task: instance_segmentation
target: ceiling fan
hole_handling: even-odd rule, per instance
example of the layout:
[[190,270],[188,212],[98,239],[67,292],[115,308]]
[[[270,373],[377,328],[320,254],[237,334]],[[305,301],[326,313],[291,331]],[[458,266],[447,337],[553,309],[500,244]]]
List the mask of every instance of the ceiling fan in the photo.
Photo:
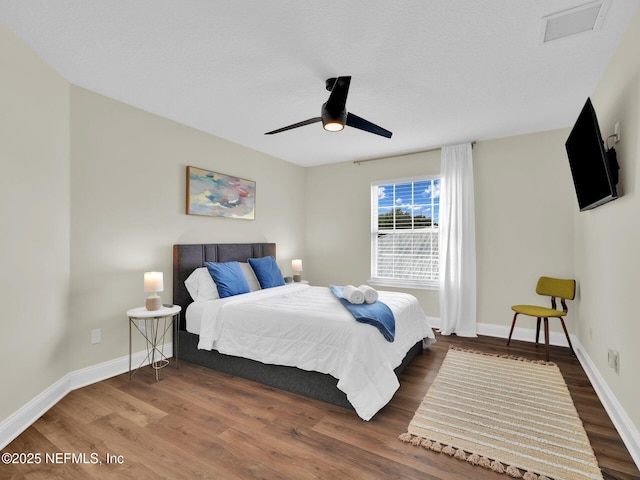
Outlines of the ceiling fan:
[[265,135],[269,135],[278,133],[318,122],[322,122],[324,130],[335,132],[343,130],[345,125],[388,138],[391,138],[393,133],[346,110],[346,101],[351,80],[351,76],[342,76],[330,78],[326,80],[326,89],[331,92],[328,100],[322,105],[321,112],[321,116],[312,118],[265,133]]

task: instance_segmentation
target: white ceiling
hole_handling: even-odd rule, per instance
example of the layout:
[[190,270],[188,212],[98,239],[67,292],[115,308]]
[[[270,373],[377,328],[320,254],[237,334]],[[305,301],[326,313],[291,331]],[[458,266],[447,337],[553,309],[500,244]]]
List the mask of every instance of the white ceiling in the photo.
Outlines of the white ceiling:
[[[306,166],[408,153],[445,145],[571,126],[588,96],[593,92],[627,26],[640,7],[640,0],[611,0],[600,29],[542,44],[539,39],[544,17],[588,2],[584,0],[340,0],[310,1],[293,0],[0,0],[0,19],[69,82],[123,102],[288,161]],[[265,137],[264,132],[317,116],[328,95],[324,83],[328,77],[352,75],[346,109],[394,132],[391,140],[348,127],[341,133],[324,132],[320,123]]]

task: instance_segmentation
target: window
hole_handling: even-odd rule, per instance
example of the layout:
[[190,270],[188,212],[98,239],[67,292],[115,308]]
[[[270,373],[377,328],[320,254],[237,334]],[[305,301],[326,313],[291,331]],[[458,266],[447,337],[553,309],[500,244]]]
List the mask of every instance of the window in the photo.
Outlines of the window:
[[378,182],[373,183],[371,189],[372,200],[371,261],[372,278],[371,283],[375,285],[437,289],[439,281],[439,264],[438,233],[440,192],[440,179],[436,177],[423,177],[403,180]]

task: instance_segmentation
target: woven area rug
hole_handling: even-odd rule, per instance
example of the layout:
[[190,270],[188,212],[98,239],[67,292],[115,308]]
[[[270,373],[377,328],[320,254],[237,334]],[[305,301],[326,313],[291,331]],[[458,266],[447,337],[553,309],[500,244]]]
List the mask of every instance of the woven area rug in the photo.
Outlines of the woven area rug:
[[410,423],[407,432],[399,436],[400,440],[518,478],[529,480],[546,480],[602,479],[595,456],[561,373],[556,364],[462,350],[451,347],[438,374]]

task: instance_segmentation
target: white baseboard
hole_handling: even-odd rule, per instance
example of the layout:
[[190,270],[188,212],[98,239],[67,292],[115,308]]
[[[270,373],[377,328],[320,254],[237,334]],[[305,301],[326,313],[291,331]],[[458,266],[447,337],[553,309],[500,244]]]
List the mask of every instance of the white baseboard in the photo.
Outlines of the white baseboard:
[[[595,391],[638,468],[640,469],[640,433],[638,429],[633,423],[589,356],[579,340],[575,335],[571,334],[570,337],[576,356],[588,377]],[[477,334],[500,338],[508,338],[510,326],[503,326],[478,323],[477,328]],[[535,342],[535,329],[515,328],[511,339],[531,342]],[[560,332],[550,332],[550,345],[569,347],[564,333]],[[430,324],[437,329],[441,326],[440,318],[429,317]],[[544,342],[544,333],[541,331],[541,338]]]
[[[490,324],[477,323],[477,333],[481,335],[502,338],[508,338],[510,327]],[[517,340],[531,342],[535,342],[535,329],[520,328],[516,327],[513,332],[512,339]],[[564,334],[559,332],[550,332],[550,345],[568,347],[568,343]],[[428,317],[429,322],[432,327],[436,329],[441,328],[441,322],[439,317]],[[544,331],[541,331],[540,336],[541,341],[544,342]],[[572,342],[573,344],[573,335]]]
[[575,353],[581,364],[599,398],[638,468],[640,469],[640,433],[627,414],[621,405],[578,339],[573,336],[571,338]]
[[[129,371],[129,355],[116,359],[68,373],[13,414],[0,423],[0,450],[4,448],[52,407],[71,391]],[[150,364],[146,350],[132,354],[132,368],[135,369],[138,365],[143,366]],[[169,343],[163,345],[163,353],[168,358],[173,357],[173,345]]]
[[0,450],[5,447],[32,424],[65,396],[70,391],[69,384],[68,375],[66,375],[19,409],[0,424]]
[[[478,334],[483,335],[501,338],[508,338],[510,327],[490,324],[478,324]],[[527,342],[535,342],[535,329],[520,328],[516,327],[513,332],[512,339]],[[564,333],[558,332],[550,332],[549,345],[568,347],[568,343]],[[544,346],[544,332],[541,327],[540,337],[539,338]],[[573,345],[574,341],[573,335],[571,339]]]

